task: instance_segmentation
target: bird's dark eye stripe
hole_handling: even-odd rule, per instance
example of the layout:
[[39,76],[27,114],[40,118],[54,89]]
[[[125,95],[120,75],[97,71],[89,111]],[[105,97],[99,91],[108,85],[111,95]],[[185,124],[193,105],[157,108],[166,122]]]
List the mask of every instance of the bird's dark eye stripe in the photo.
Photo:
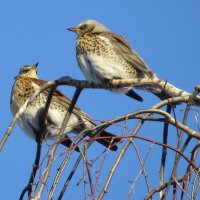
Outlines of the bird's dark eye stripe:
[[81,25],[80,29],[84,29],[88,27],[86,26],[88,25],[84,24],[82,25]]
[[22,74],[26,73],[30,70],[28,69],[23,69],[22,72]]
[[25,73],[29,71],[30,70],[26,69],[22,71]]

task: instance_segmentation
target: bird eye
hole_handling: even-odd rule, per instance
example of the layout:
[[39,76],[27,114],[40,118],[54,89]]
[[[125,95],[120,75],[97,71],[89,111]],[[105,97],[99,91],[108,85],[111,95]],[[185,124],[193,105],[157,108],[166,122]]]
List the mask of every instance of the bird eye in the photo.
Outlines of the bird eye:
[[26,69],[21,69],[19,74],[24,74],[28,73],[30,69],[28,68],[24,68]]
[[83,30],[88,28],[88,25],[86,24],[84,24],[80,26],[80,30],[81,28]]
[[29,69],[25,69],[21,72],[25,74],[26,73],[30,70]]

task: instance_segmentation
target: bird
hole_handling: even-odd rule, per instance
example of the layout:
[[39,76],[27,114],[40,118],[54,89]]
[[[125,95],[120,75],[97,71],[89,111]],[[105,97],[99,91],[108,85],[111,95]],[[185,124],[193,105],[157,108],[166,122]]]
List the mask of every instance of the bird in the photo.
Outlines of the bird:
[[[77,36],[76,43],[76,58],[79,66],[81,70],[87,81],[92,82],[98,84],[105,84],[115,79],[137,79],[142,80],[146,79],[150,81],[154,80],[157,84],[149,84],[145,86],[135,86],[136,89],[140,89],[148,91],[154,94],[162,100],[172,97],[179,96],[189,95],[191,94],[177,88],[169,83],[158,78],[156,74],[151,70],[143,60],[124,38],[120,35],[112,32],[106,27],[98,21],[89,19],[80,23],[79,25],[73,28],[68,28],[69,31],[75,32]],[[143,98],[135,92],[131,86],[129,87],[122,87],[118,89],[112,89],[113,92],[121,93],[126,95],[138,101],[142,102]]]
[[[34,65],[25,65],[20,68],[18,76],[16,76],[12,89],[10,100],[10,106],[13,117],[28,98],[32,96],[35,92],[37,90],[47,82],[38,78],[37,72],[38,62]],[[45,135],[48,137],[46,138],[56,140],[59,136],[59,131],[70,104],[71,100],[60,91],[56,89],[53,94],[53,95],[47,115],[45,131]],[[33,139],[36,139],[40,126],[40,120],[42,112],[44,109],[47,98],[48,97],[49,89],[46,89],[39,94],[30,105],[26,108],[24,112],[20,117],[18,121],[19,125],[26,134]],[[85,113],[75,105],[71,115],[69,121],[61,138],[61,144],[66,145],[64,146],[69,147],[72,145],[72,141],[68,138],[67,133],[71,132],[77,134],[81,134],[84,130],[94,128],[96,125],[92,120],[90,116]],[[104,130],[99,135],[100,139],[96,140],[98,142],[111,150],[116,151],[118,148],[116,144],[122,140],[115,135]],[[85,137],[86,135],[90,138],[94,137],[95,132],[87,132],[82,136]],[[79,147],[74,150],[79,151]]]

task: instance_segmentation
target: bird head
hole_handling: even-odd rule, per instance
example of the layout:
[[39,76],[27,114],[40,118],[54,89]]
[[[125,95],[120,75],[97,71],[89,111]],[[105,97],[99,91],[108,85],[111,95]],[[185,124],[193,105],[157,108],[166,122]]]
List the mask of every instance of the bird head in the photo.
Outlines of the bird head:
[[36,64],[32,66],[28,65],[24,65],[24,66],[20,68],[19,75],[20,76],[34,78],[38,78],[37,73],[37,67],[39,63],[36,63]]
[[108,32],[109,30],[104,26],[102,24],[95,20],[87,20],[83,22],[82,22],[76,27],[72,28],[68,28],[69,31],[72,31],[76,33],[78,37],[80,37],[84,35],[86,33],[91,33],[96,34],[104,32]]

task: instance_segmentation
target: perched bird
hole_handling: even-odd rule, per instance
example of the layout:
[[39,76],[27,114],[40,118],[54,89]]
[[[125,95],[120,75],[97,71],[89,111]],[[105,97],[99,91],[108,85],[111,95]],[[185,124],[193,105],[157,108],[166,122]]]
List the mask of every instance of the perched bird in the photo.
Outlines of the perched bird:
[[[32,96],[36,90],[47,82],[39,79],[37,75],[37,64],[33,66],[25,65],[20,69],[19,74],[16,78],[12,88],[11,99],[11,110],[13,115],[15,115],[19,109],[25,102],[28,98]],[[71,100],[62,94],[59,90],[55,90],[48,112],[47,117],[47,124],[45,128],[46,132],[47,138],[53,139],[57,138],[65,116],[69,107]],[[49,91],[49,89],[39,94],[34,100],[26,109],[18,121],[19,126],[22,128],[27,135],[36,140],[36,135],[38,134],[41,115],[44,109],[47,98]],[[72,144],[71,139],[70,141],[66,134],[69,132],[72,132],[76,134],[80,134],[86,129],[92,128],[96,126],[96,124],[92,122],[91,118],[87,114],[83,112],[76,106],[75,106],[72,113],[67,126],[66,126],[64,134],[62,137],[62,144],[68,147]],[[98,137],[107,137],[109,138],[99,139],[97,141],[106,147],[112,150],[116,151],[117,147],[116,143],[122,139],[116,138],[112,138],[116,136],[112,134],[104,131]],[[93,132],[88,132],[83,134],[91,137],[93,137],[95,133]]]
[[[86,79],[91,82],[99,84],[103,84],[114,79],[142,79],[146,78],[150,80],[154,80],[154,82],[158,83],[159,87],[154,84],[150,84],[142,87],[138,86],[134,88],[150,91],[161,99],[165,99],[171,97],[179,96],[190,95],[190,94],[179,89],[170,84],[165,81],[160,80],[150,69],[145,63],[139,55],[132,49],[127,41],[121,36],[112,32],[103,25],[97,21],[93,20],[86,20],[74,28],[69,28],[67,29],[74,32],[77,34],[76,47],[76,55],[77,61]],[[144,100],[132,90],[132,87],[123,87],[112,91],[121,93],[125,93],[126,95],[139,101]]]

